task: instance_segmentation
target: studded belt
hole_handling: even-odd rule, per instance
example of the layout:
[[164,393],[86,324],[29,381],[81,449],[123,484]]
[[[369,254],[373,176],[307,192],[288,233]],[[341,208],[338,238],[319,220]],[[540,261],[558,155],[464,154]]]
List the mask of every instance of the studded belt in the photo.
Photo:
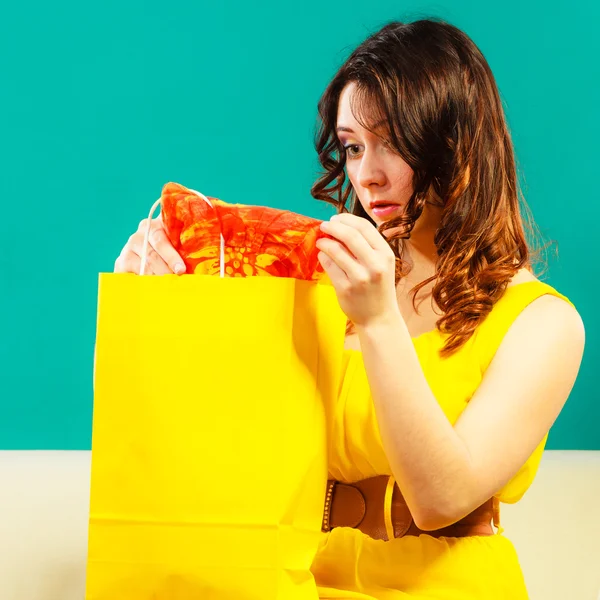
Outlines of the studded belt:
[[409,509],[394,478],[383,475],[374,477],[351,483],[344,483],[334,480],[328,480],[322,527],[322,531],[327,532],[336,527],[349,527],[358,529],[372,538],[386,541],[407,535],[416,536],[424,534],[436,537],[461,537],[477,535],[493,535],[492,520],[496,527],[499,523],[498,501],[494,499],[489,500],[459,521],[451,525],[435,531],[425,531],[418,528],[415,524]]

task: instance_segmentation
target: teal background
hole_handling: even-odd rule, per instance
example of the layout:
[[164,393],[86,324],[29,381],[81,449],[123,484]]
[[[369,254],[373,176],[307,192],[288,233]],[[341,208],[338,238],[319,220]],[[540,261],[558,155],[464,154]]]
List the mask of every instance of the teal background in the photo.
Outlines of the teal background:
[[310,0],[288,6],[278,2],[109,2],[12,3],[1,11],[0,32],[2,215],[0,222],[0,449],[89,449],[91,440],[92,378],[98,271],[112,271],[118,253],[168,181],[175,181],[228,201],[285,208],[323,219],[332,213],[308,193],[318,169],[313,143],[317,101],[329,80],[353,48],[389,20],[439,16],[465,30],[481,48],[494,72],[506,106],[527,199],[545,238],[558,240],[559,257],[551,257],[547,281],[573,301],[584,319],[587,333],[586,355],[573,393],[550,434],[548,449],[600,449],[600,396],[594,375],[600,362],[600,344],[596,295],[598,275],[596,244],[600,212],[597,189],[599,124],[598,3],[571,3],[557,11],[544,2],[437,2],[347,1],[341,4]]

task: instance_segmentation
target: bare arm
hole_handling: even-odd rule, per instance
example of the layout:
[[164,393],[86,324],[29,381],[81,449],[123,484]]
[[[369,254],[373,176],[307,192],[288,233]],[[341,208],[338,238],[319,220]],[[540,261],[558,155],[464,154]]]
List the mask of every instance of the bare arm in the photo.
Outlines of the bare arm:
[[498,492],[517,472],[539,444],[558,416],[572,389],[581,364],[585,339],[584,327],[578,312],[561,298],[545,295],[532,302],[517,318],[505,336],[480,385],[454,427],[450,424],[429,387],[406,327],[399,312],[384,322],[357,329],[384,447],[392,469],[417,525],[423,530],[434,530],[456,522]]

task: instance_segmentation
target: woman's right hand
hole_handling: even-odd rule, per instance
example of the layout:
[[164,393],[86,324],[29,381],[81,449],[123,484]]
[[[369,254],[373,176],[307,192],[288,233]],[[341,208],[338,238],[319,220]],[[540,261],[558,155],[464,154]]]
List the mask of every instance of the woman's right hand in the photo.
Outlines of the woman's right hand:
[[[151,275],[180,274],[185,273],[186,268],[183,260],[173,247],[168,238],[164,229],[161,216],[152,219],[150,232],[145,274]],[[149,219],[144,219],[140,223],[136,232],[131,236],[114,264],[114,273],[140,273],[145,233]]]

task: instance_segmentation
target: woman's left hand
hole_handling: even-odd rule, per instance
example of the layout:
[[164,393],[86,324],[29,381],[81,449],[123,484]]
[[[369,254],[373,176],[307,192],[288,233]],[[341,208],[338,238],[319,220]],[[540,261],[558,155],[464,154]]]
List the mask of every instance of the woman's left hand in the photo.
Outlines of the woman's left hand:
[[395,285],[395,256],[390,246],[376,228],[368,220],[349,213],[335,215],[321,224],[321,230],[335,239],[321,238],[315,243],[319,251],[318,259],[334,286],[340,306],[348,318],[358,326],[365,326],[387,319],[390,315],[399,313]]

